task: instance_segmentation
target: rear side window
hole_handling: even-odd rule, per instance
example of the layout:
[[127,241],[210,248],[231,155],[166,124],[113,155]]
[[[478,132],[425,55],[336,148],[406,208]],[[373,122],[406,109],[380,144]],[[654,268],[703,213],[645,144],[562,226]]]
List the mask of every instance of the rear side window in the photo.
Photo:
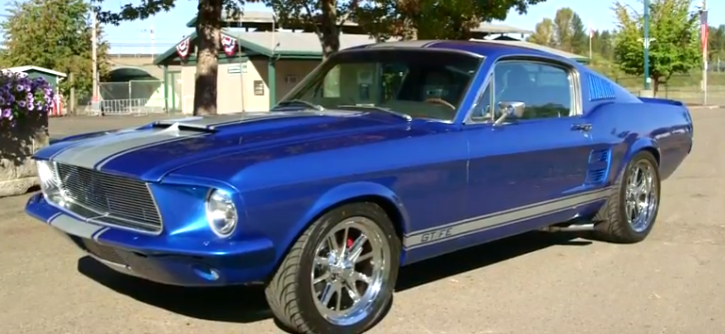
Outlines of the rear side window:
[[543,118],[566,117],[573,115],[574,103],[572,91],[573,87],[569,71],[564,68],[555,65],[526,60],[518,60],[514,61],[503,61],[496,64],[494,70],[495,90],[494,105],[501,101],[512,102],[523,102],[525,106],[524,119],[538,119]]

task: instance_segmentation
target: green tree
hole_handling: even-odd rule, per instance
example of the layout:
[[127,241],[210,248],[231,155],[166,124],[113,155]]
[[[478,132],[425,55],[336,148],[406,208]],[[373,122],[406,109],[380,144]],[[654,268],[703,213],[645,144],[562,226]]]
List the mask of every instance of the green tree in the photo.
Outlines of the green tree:
[[552,47],[556,47],[557,43],[556,42],[554,27],[554,22],[549,18],[545,18],[540,22],[536,24],[534,33],[528,36],[527,41],[533,43],[546,46]]
[[392,37],[407,39],[470,39],[472,30],[482,22],[505,19],[511,9],[519,13],[526,13],[529,6],[546,0],[360,0],[353,12],[354,20],[359,24],[375,38],[382,40]]
[[583,22],[581,18],[577,13],[573,12],[573,14],[570,22],[571,36],[571,52],[582,55],[588,54],[589,48],[589,36],[588,31]]
[[[4,34],[4,48],[2,52],[1,62],[3,67],[24,66],[29,65],[42,67],[73,75],[73,82],[67,79],[60,82],[59,89],[66,97],[71,88],[88,92],[92,91],[91,38],[92,30],[90,18],[90,6],[82,0],[29,0],[24,2],[15,1],[10,4],[7,17],[0,25]],[[98,61],[99,77],[104,78],[110,69],[107,60],[107,42],[100,41],[98,51]],[[101,36],[101,31],[96,26],[98,35]]]
[[[711,26],[710,25],[708,35],[708,44],[709,62],[716,62],[720,59],[725,58],[725,25],[721,25],[717,27]],[[720,69],[717,70],[720,71]]]
[[[698,13],[691,12],[692,4],[691,0],[653,0],[650,5],[650,31],[649,72],[652,79],[654,93],[657,93],[659,85],[667,82],[674,73],[687,73],[701,64],[702,54],[699,45],[699,20]],[[643,34],[644,16],[622,2],[615,2],[614,9],[618,23],[618,33],[615,39],[614,55],[616,61],[623,72],[630,75],[643,75],[644,69]]]
[[554,22],[554,27],[556,38],[557,48],[568,52],[572,52],[572,27],[571,23],[574,13],[571,8],[566,7],[558,10],[555,15]]
[[614,33],[608,30],[605,30],[600,32],[593,40],[597,43],[597,48],[594,48],[595,52],[599,53],[602,57],[609,60],[613,59],[614,39]]
[[323,56],[326,57],[339,50],[340,47],[339,36],[341,26],[350,15],[352,10],[358,1],[339,2],[336,0],[263,0],[267,6],[272,8],[278,17],[280,24],[284,26],[288,25],[303,26],[315,33],[320,40]]

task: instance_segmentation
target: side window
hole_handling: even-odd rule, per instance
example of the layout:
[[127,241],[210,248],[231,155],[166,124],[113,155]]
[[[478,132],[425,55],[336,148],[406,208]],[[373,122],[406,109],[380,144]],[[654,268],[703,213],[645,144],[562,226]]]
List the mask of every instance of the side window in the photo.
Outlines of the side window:
[[532,61],[504,61],[497,64],[494,70],[495,90],[494,106],[502,101],[515,102],[524,102],[525,108],[524,119],[532,119],[566,117],[572,115],[573,107],[572,85],[569,73],[566,69],[553,65]]

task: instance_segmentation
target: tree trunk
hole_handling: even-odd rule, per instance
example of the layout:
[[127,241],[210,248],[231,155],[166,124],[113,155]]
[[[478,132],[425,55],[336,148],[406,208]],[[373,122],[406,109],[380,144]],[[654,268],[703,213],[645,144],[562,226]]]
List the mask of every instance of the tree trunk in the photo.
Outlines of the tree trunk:
[[322,11],[321,20],[322,20],[320,30],[321,36],[320,36],[323,53],[323,57],[326,58],[338,51],[339,51],[340,47],[339,32],[337,12],[337,0],[321,0],[321,13]]
[[196,53],[197,63],[194,92],[194,115],[213,115],[217,114],[217,87],[218,65],[218,51],[220,47],[221,16],[222,6],[222,0],[199,0],[198,11],[198,19],[196,28],[197,38]]

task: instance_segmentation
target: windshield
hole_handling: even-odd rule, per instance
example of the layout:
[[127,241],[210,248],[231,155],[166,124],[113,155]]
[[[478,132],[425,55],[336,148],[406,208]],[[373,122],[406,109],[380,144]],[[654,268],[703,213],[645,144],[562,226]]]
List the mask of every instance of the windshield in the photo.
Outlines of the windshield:
[[320,110],[337,107],[347,109],[358,107],[367,110],[391,111],[408,115],[414,118],[425,118],[449,121],[453,119],[473,77],[484,58],[463,53],[434,51],[417,49],[413,50],[400,49],[372,50],[368,49],[363,51],[343,52],[333,56],[317,71],[298,85],[280,104],[299,103],[316,106]]

